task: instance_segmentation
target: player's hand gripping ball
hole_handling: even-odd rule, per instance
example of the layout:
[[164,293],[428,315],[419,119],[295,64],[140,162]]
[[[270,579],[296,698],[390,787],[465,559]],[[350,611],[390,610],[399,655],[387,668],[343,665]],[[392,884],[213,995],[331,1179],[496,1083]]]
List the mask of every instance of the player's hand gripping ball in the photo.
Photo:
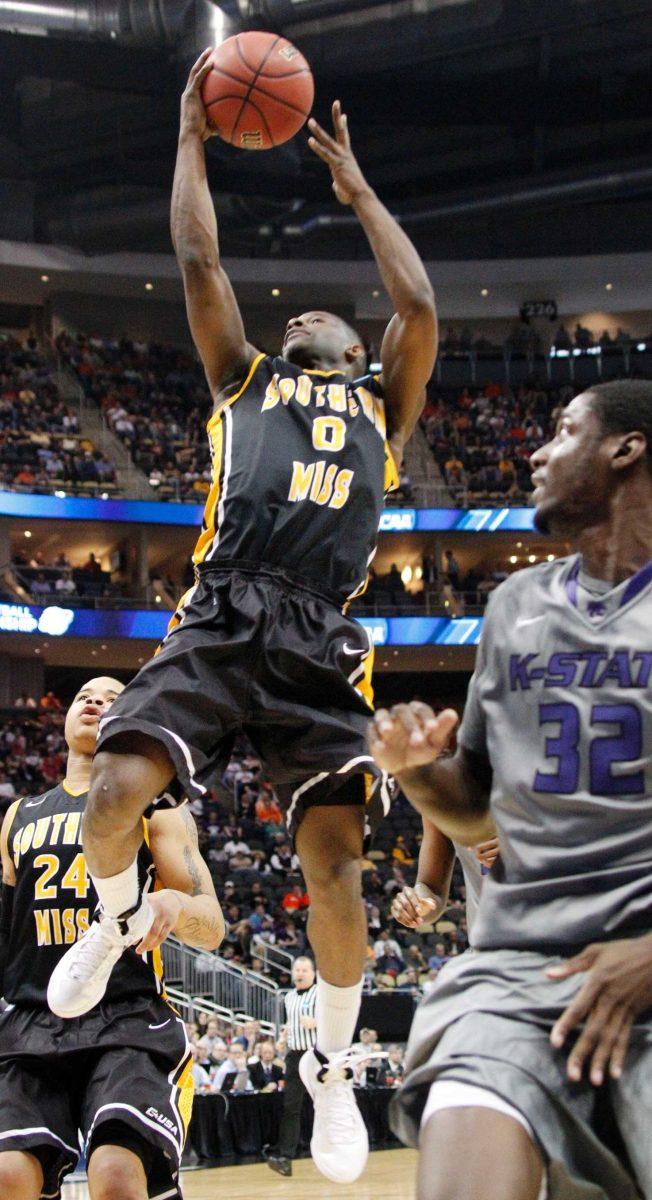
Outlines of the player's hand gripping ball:
[[252,31],[234,35],[211,52],[202,66],[201,95],[209,128],[227,142],[242,149],[263,150],[279,146],[294,136],[301,128],[310,114],[314,97],[314,81],[309,65],[300,51],[285,38],[268,32]]

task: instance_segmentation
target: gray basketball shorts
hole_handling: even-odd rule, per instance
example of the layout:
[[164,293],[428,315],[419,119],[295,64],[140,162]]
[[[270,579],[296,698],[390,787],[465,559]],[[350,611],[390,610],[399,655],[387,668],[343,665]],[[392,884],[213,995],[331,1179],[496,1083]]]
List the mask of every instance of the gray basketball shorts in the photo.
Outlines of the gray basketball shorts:
[[417,1146],[422,1113],[432,1084],[437,1080],[456,1080],[491,1091],[519,1111],[528,1122],[547,1166],[549,1200],[652,1200],[652,1011],[647,1011],[634,1027],[621,1080],[606,1080],[599,1090],[586,1081],[571,1083],[566,1076],[567,1056],[574,1039],[558,1051],[549,1042],[551,1028],[582,985],[582,975],[554,982],[545,977],[545,969],[561,961],[536,952],[512,950],[471,951],[448,963],[416,1011],[407,1049],[405,1082],[392,1104],[390,1123],[395,1133],[405,1144]]

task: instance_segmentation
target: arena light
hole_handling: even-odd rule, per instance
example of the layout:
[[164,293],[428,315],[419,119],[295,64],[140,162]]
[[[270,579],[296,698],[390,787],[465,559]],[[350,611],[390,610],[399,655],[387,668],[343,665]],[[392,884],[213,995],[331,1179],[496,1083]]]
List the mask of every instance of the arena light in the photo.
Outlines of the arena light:
[[509,562],[513,565],[517,563],[518,559],[516,555],[511,555],[509,558]]
[[547,562],[551,562],[555,560],[555,555],[551,553],[547,555]]
[[64,490],[56,490],[54,493],[55,497],[59,498],[60,499],[65,499],[67,494]]
[[612,283],[608,283],[606,284],[605,285],[605,290],[609,291],[613,290],[613,285]]
[[271,289],[271,295],[274,297],[279,297],[280,295],[280,289],[277,287],[275,287]]
[[48,283],[50,278],[48,274],[41,274],[40,278],[42,283]]
[[639,342],[636,347],[637,350],[642,352],[646,350],[647,346],[648,345],[644,342]]
[[413,575],[412,567],[410,565],[406,565],[403,569],[401,573],[401,578],[402,582],[406,585],[412,581]]
[[30,539],[32,537],[32,533],[29,529],[24,531],[24,536],[26,539]]
[[225,14],[218,6],[213,5],[209,14],[209,26],[211,35],[211,39],[213,46],[218,46],[224,41],[225,33],[225,25],[226,19]]

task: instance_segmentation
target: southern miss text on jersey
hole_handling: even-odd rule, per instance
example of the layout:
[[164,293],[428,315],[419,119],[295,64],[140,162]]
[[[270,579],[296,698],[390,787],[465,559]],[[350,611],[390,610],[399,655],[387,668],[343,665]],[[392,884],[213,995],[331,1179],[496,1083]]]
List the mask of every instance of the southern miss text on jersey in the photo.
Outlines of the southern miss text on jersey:
[[352,382],[340,372],[307,371],[280,358],[260,355],[253,362],[243,386],[215,412],[208,425],[213,467],[213,483],[206,505],[203,528],[193,556],[196,565],[237,561],[279,567],[345,600],[365,586],[368,566],[374,554],[385,493],[398,485],[396,470],[387,442],[384,400],[378,377],[369,375]]
[[[19,803],[8,833],[8,848],[16,873],[11,929],[4,980],[4,997],[10,1003],[35,1007],[47,1007],[46,993],[50,975],[66,949],[85,932],[98,904],[98,898],[87,871],[81,844],[81,821],[88,793],[73,794],[63,782],[40,797],[24,798]],[[112,972],[106,994],[107,1001],[123,1000],[131,996],[156,995],[162,993],[161,951],[139,956],[132,947],[124,953]],[[138,855],[139,877],[146,892],[154,886],[155,870],[147,842],[147,824],[144,820],[144,840]]]

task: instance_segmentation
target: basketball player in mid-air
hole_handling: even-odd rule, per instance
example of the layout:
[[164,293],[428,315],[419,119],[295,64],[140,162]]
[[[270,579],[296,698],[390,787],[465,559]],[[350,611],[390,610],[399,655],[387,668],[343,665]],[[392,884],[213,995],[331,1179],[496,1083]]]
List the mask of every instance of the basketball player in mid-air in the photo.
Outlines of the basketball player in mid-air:
[[652,382],[626,381],[596,386],[567,405],[553,440],[532,456],[536,526],[573,544],[576,554],[514,574],[491,595],[455,756],[440,757],[457,717],[448,709],[438,717],[420,702],[376,713],[369,739],[378,765],[395,772],[414,805],[451,837],[471,845],[487,835],[490,812],[498,831],[501,855],[484,882],[473,938],[476,952],[447,965],[416,1015],[410,1036],[406,1079],[393,1125],[404,1141],[420,1145],[418,1200],[633,1200],[639,1193],[617,1150],[616,1126],[642,1194],[652,1200],[652,636]]
[[[81,827],[99,722],[124,687],[118,681],[102,676],[89,681],[76,696],[66,716],[65,734],[69,749],[65,780],[41,796],[19,799],[8,809],[1,832],[3,882],[0,921],[0,992],[12,1007],[0,1016],[0,1197],[4,1200],[57,1200],[64,1176],[73,1170],[79,1156],[78,1132],[85,1144],[91,1200],[180,1200],[178,1172],[192,1104],[192,1062],[183,1023],[165,999],[159,945],[171,931],[188,944],[208,950],[219,946],[225,927],[207,867],[199,853],[193,818],[186,809],[156,812],[150,820],[142,820],[137,863],[142,886],[149,895],[153,921],[143,942],[129,950],[112,969],[102,1006],[71,1024],[50,1013],[45,996],[50,974],[70,944],[90,926],[97,900],[81,849]],[[106,952],[102,940],[95,943],[99,958]]]
[[[363,591],[375,547],[385,491],[395,486],[403,447],[418,418],[436,355],[437,324],[433,292],[423,265],[410,241],[369,187],[352,153],[344,113],[333,105],[334,137],[312,122],[310,146],[329,167],[338,200],[354,207],[395,310],[381,345],[382,374],[368,375],[362,339],[341,318],[317,309],[289,320],[280,357],[267,357],[248,342],[234,293],[220,260],[215,213],[208,186],[203,142],[209,133],[199,88],[211,64],[205,51],[192,70],[184,96],[172,205],[172,235],[184,282],[189,321],[214,401],[207,429],[212,453],[213,481],[195,554],[198,581],[182,600],[161,650],[124,691],[102,723],[84,823],[84,848],[104,915],[65,957],[50,982],[49,1003],[62,1016],[74,1016],[100,1002],[109,965],[148,925],[147,903],[141,903],[135,861],[142,812],[160,795],[202,798],[227,761],[237,730],[245,729],[289,807],[287,814],[310,896],[309,934],[317,965],[317,1047],[303,1056],[300,1073],[316,1104],[312,1151],[317,1166],[334,1181],[352,1181],[363,1171],[368,1151],[367,1134],[353,1095],[350,1050],[359,1009],[367,927],[361,895],[361,860],[365,834],[389,803],[386,777],[376,767],[365,743],[371,703],[372,644],[362,627],[344,614],[349,601]],[[93,948],[106,922],[114,939],[112,954],[102,965]]]

